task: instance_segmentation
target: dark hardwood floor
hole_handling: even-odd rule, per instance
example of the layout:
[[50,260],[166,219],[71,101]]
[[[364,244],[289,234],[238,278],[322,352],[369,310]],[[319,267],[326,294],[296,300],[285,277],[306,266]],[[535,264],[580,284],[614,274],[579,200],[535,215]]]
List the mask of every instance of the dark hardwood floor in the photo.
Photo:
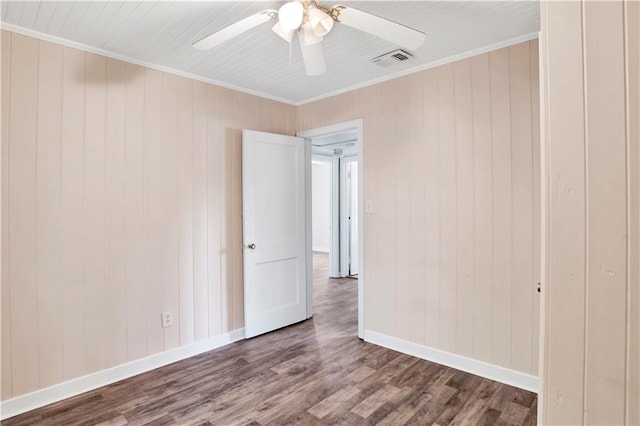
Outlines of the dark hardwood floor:
[[357,338],[357,279],[329,280],[327,255],[314,254],[314,297],[315,315],[313,319],[258,337],[227,346],[4,421],[1,425],[190,425],[283,424],[320,425],[335,424],[350,425],[373,424],[396,425],[404,424],[531,425],[536,423],[536,395],[522,390],[363,342]]

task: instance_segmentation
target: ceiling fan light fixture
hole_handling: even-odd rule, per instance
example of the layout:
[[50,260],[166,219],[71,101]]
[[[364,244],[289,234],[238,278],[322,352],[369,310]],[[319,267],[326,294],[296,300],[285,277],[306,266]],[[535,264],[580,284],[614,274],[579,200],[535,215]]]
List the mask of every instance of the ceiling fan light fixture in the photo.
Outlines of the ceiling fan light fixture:
[[308,22],[304,24],[299,32],[300,43],[306,46],[318,43],[322,41],[323,37],[316,35],[311,26]]
[[283,29],[288,30],[294,30],[300,27],[302,23],[304,15],[304,8],[303,4],[296,0],[285,3],[283,6],[281,6],[278,12],[278,17],[280,25]]
[[303,44],[303,38],[299,36],[299,41],[306,73],[309,76],[318,76],[326,72],[326,64],[322,44],[318,42],[311,44]]
[[284,29],[281,24],[279,20],[272,28],[272,31],[284,40],[289,43],[291,42],[293,37],[295,33],[295,30],[288,29]]
[[310,25],[314,34],[319,37],[322,37],[331,31],[334,24],[334,20],[328,14],[321,10],[315,7],[313,7],[308,10],[308,22]]

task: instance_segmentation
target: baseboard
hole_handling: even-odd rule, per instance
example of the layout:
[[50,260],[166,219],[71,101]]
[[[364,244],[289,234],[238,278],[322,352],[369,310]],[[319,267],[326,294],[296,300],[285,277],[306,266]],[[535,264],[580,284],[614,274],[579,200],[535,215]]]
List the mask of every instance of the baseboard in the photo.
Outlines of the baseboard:
[[329,253],[329,249],[324,247],[313,247],[312,250],[314,252],[318,252]]
[[470,358],[422,345],[406,341],[401,339],[365,329],[364,338],[365,341],[410,355],[460,370],[473,374],[533,392],[538,392],[538,377]]
[[235,342],[244,338],[244,328],[233,331],[188,345],[176,348],[90,374],[0,402],[0,419],[4,420],[11,417],[82,393],[170,364]]

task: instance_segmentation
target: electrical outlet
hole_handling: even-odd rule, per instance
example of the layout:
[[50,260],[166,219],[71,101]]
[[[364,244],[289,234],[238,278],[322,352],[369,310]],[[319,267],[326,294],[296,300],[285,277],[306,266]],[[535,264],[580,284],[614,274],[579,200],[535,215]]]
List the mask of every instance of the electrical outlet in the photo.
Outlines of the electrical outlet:
[[161,313],[161,322],[162,328],[164,328],[169,327],[173,325],[173,315],[171,311],[165,311]]

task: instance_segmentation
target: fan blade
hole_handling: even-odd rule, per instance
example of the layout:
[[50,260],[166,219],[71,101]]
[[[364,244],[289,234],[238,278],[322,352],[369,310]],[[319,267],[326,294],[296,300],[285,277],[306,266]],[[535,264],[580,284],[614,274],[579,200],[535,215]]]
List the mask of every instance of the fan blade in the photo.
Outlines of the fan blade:
[[270,20],[278,14],[275,10],[268,9],[243,19],[235,23],[197,41],[192,44],[196,49],[205,50],[211,49],[247,31],[257,26]]
[[315,76],[320,75],[326,72],[326,66],[324,54],[322,47],[321,42],[317,42],[312,44],[304,44],[302,38],[298,35],[299,40],[306,72],[307,76]]
[[410,49],[418,49],[424,42],[426,34],[411,28],[377,16],[349,7],[338,5],[332,9],[339,9],[338,22],[368,33],[391,42],[402,47]]

